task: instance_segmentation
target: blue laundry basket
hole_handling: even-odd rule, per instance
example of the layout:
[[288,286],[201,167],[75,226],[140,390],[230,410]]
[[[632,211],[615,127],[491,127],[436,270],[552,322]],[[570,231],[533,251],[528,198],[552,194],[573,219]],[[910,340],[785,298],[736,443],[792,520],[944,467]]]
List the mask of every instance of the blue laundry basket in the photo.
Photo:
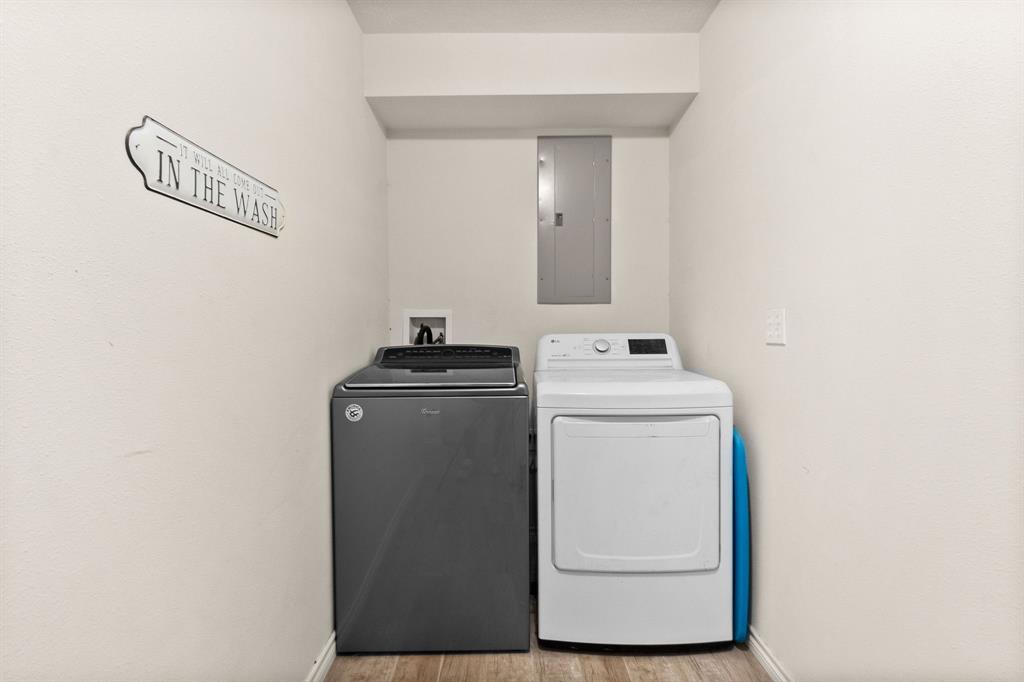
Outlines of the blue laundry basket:
[[745,445],[738,431],[734,427],[733,434],[733,539],[734,545],[733,560],[734,564],[733,587],[733,637],[735,642],[746,642],[748,638],[750,601],[750,521],[749,484],[747,471]]

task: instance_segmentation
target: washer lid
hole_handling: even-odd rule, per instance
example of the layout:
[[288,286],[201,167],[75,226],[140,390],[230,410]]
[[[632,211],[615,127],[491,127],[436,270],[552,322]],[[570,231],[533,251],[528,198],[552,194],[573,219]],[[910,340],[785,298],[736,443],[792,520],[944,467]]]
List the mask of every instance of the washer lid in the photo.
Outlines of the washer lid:
[[535,372],[535,399],[537,408],[556,407],[563,408],[648,408],[652,409],[726,407],[732,407],[732,393],[724,382],[684,370],[550,370]]
[[470,368],[448,367],[392,367],[373,365],[358,372],[344,382],[344,387],[348,389],[400,389],[427,390],[437,388],[489,388],[514,387],[517,383],[516,371],[514,367],[476,367]]
[[375,390],[407,389],[412,390],[499,388],[514,388],[519,382],[517,374],[518,349],[507,346],[431,345],[427,346],[405,346],[383,347],[378,350],[374,363],[356,373],[343,382],[344,389]]

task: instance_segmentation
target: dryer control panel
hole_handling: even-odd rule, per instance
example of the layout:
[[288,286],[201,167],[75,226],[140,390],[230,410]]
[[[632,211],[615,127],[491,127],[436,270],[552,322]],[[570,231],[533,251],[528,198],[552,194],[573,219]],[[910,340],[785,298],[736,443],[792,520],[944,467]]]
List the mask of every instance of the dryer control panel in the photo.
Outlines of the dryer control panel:
[[559,369],[592,369],[596,368],[617,369],[683,369],[676,344],[670,335],[659,333],[590,333],[586,334],[552,334],[543,336],[538,344],[536,370]]

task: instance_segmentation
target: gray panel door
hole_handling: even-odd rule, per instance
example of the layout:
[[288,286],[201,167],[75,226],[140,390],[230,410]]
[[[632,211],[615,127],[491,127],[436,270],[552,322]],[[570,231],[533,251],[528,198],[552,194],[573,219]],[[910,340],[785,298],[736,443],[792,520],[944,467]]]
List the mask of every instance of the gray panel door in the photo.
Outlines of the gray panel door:
[[538,303],[610,303],[611,238],[611,138],[607,136],[591,137],[538,137]]

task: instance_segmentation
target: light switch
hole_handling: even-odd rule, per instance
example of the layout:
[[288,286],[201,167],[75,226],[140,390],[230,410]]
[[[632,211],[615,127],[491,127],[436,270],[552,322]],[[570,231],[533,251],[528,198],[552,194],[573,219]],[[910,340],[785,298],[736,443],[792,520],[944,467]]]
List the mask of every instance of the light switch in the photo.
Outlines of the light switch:
[[786,345],[786,309],[781,308],[779,309],[769,309],[767,317],[766,340],[766,345]]

